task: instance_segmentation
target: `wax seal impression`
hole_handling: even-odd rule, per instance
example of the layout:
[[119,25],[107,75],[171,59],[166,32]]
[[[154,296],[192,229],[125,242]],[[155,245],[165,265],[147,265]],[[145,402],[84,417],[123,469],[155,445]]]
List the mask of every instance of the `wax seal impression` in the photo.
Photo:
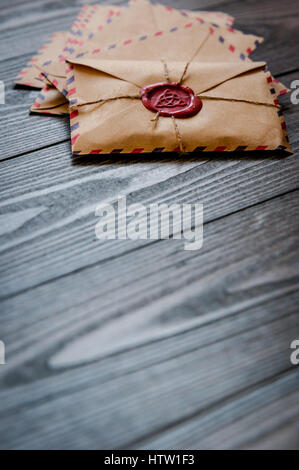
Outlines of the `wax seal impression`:
[[194,93],[192,89],[174,82],[162,82],[149,85],[141,89],[140,91],[142,102],[146,108],[153,112],[157,113],[161,116],[167,117],[186,118],[196,115],[202,109],[202,102]]

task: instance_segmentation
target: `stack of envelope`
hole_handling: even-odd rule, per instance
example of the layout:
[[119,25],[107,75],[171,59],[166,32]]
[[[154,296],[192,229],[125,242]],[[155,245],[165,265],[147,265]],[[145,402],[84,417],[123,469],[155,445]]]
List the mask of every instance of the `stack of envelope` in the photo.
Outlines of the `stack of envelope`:
[[265,62],[253,62],[249,55],[263,42],[262,38],[236,30],[233,26],[234,18],[224,13],[203,11],[184,11],[143,0],[131,0],[128,5],[118,6],[84,5],[69,32],[55,32],[16,78],[16,84],[41,89],[30,111],[50,115],[69,115],[72,148],[73,154],[102,154],[119,153],[184,152],[265,151],[281,150],[291,152],[286,131],[286,126],[277,96],[288,93],[286,87],[273,78]]

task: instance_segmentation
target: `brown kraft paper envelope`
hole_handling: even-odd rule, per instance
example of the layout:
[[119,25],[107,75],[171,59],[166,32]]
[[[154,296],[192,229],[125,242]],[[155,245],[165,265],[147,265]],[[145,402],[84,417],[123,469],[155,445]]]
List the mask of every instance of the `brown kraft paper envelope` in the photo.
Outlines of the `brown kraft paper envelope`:
[[[132,57],[122,49],[118,54],[113,50],[94,58],[82,58],[74,59],[67,78],[75,77],[70,85],[75,89],[71,102],[71,137],[73,153],[89,154],[157,152],[178,151],[192,152],[198,151],[273,150],[277,149],[290,151],[285,130],[285,125],[276,96],[269,79],[271,77],[263,62],[253,62],[248,60],[240,62],[223,62],[218,58],[211,63],[208,40],[202,35],[200,51],[190,33],[178,36],[180,47],[175,52],[165,46],[170,42],[166,35],[158,38],[150,38],[132,49]],[[142,87],[154,83],[165,81],[165,67],[162,61],[167,63],[168,74],[171,81],[179,81],[188,62],[190,63],[182,84],[192,88],[202,99],[203,107],[197,115],[184,119],[160,117],[156,123],[153,122],[154,114],[143,106],[141,100],[137,98]]]

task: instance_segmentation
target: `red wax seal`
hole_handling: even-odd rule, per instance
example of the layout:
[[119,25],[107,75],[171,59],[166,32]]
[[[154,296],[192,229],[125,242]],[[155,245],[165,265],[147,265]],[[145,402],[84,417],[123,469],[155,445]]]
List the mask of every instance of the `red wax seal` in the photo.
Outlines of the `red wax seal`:
[[160,83],[152,84],[145,87],[140,90],[141,98],[143,103],[146,108],[153,112],[158,113],[162,116],[166,117],[187,118],[195,115],[202,109],[202,101],[196,96],[194,94],[193,90],[187,87],[174,82],[162,82]]

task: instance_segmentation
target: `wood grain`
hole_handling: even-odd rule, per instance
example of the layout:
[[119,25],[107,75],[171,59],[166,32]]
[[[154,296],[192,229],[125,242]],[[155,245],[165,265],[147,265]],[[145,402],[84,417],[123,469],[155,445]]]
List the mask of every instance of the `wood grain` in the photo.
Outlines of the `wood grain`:
[[[268,153],[250,154],[189,156],[183,160],[174,155],[103,158],[70,156],[68,120],[28,115],[28,109],[37,92],[14,88],[13,78],[50,32],[69,26],[82,1],[12,0],[1,8],[0,78],[6,84],[6,105],[0,107],[0,120],[3,137],[0,141],[0,254],[1,298],[0,339],[5,341],[7,365],[0,367],[0,448],[25,449],[141,449],[213,449],[298,448],[298,403],[299,377],[297,368],[290,363],[290,342],[299,335],[298,303],[299,299],[298,187],[299,106],[292,105],[288,97],[282,97],[291,144],[295,154],[287,157]],[[200,251],[184,252],[182,240],[100,241],[95,238],[95,205],[101,201],[115,202],[120,194],[127,195],[128,202],[204,203],[204,245]],[[298,2],[287,0],[282,7],[278,1],[185,1],[163,2],[179,7],[221,10],[237,16],[236,26],[266,37],[265,42],[253,56],[257,59],[267,59],[273,72],[287,85],[298,78]]]
[[[29,110],[37,94],[35,91],[28,92],[13,85],[13,81],[17,74],[53,31],[67,29],[71,23],[70,16],[75,16],[80,7],[80,1],[72,2],[53,2],[50,9],[46,7],[44,2],[37,3],[30,1],[24,10],[24,4],[19,4],[19,15],[13,6],[1,12],[3,17],[0,52],[0,78],[4,81],[6,89],[6,105],[0,107],[0,117],[6,139],[0,142],[0,160],[42,148],[56,143],[60,143],[69,139],[69,127],[67,119],[48,116],[29,115]],[[299,36],[297,24],[299,18],[295,0],[287,0],[283,7],[288,10],[288,21],[274,10],[272,0],[263,0],[263,6],[257,6],[256,2],[242,2],[233,1],[226,4],[216,1],[208,8],[216,10],[220,8],[224,11],[233,13],[238,20],[236,26],[245,31],[265,36],[265,42],[254,52],[253,59],[258,60],[267,60],[273,74],[283,78],[283,73],[296,70],[299,57],[297,51]],[[194,8],[205,7],[206,3],[191,2],[184,4],[184,8]],[[22,41],[14,41],[15,27],[18,27],[18,35],[22,37]],[[288,87],[292,80],[286,75],[285,83]],[[242,18],[246,18],[246,24],[242,23]],[[31,15],[33,7],[35,14]],[[295,79],[299,74],[294,74]]]

